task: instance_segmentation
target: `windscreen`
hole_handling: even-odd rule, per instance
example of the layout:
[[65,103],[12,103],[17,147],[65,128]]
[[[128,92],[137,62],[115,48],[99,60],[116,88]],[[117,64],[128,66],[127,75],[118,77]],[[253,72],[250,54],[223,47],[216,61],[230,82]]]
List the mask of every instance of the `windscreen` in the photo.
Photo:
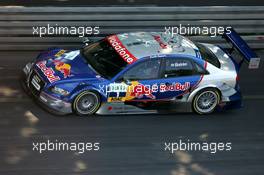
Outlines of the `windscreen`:
[[203,59],[208,62],[217,67],[218,68],[220,68],[220,63],[218,59],[213,52],[212,52],[205,46],[199,43],[196,43],[196,45],[198,48],[200,52],[202,59]]
[[105,39],[100,41],[92,44],[83,48],[81,53],[90,65],[102,76],[109,79],[113,78],[116,74],[120,72],[127,64],[118,54],[108,43]]

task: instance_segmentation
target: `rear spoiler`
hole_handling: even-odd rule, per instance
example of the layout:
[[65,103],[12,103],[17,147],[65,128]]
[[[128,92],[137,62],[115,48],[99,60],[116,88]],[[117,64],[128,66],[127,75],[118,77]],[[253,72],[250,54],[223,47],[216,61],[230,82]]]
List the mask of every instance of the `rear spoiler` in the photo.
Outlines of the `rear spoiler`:
[[231,54],[235,48],[236,49],[237,49],[239,53],[243,56],[243,60],[239,63],[240,66],[245,59],[249,64],[249,68],[252,69],[256,69],[259,67],[260,59],[256,54],[248,45],[239,35],[233,28],[229,28],[231,29],[229,31],[225,31],[223,35],[223,38],[225,38],[227,42],[232,44],[232,48],[230,52]]

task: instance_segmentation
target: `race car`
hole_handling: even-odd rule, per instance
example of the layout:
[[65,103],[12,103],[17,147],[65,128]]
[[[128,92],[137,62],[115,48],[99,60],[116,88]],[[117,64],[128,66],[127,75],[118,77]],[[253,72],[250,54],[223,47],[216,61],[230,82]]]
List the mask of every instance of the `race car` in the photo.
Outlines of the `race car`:
[[[251,67],[256,65],[259,60],[256,55],[239,35],[233,29],[228,32],[226,31],[222,36],[233,46],[231,50],[227,50],[213,44],[194,42],[183,36],[159,32],[145,32],[125,33],[112,35],[91,44],[85,46],[79,50],[66,50],[59,48],[50,49],[39,54],[35,60],[29,63],[24,67],[23,72],[24,76],[23,83],[26,90],[45,107],[56,113],[63,114],[75,113],[82,116],[92,116],[92,114],[134,114],[157,113],[168,113],[188,111],[193,111],[199,114],[208,114],[218,110],[237,108],[241,106],[241,95],[238,83],[238,74],[241,63],[245,60],[250,63]],[[238,61],[231,55],[237,51],[244,58]]]

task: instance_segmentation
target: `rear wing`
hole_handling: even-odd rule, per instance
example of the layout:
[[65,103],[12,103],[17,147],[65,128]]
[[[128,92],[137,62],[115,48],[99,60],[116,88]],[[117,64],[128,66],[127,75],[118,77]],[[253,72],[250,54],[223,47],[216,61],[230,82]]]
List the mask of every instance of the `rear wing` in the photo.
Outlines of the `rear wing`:
[[235,49],[242,55],[243,58],[241,62],[238,64],[241,65],[245,59],[249,64],[249,68],[252,69],[256,69],[259,67],[260,59],[256,54],[248,45],[239,35],[232,27],[229,31],[225,31],[223,35],[223,38],[225,38],[227,42],[232,44],[232,47],[230,51],[230,55]]

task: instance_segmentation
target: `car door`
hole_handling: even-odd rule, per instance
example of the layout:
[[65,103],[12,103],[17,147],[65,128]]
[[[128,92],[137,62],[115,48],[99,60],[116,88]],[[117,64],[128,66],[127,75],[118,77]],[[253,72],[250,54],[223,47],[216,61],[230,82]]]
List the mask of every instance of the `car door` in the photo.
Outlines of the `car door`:
[[198,69],[200,66],[190,58],[178,57],[171,57],[169,58],[164,58],[163,67],[162,74],[161,72],[162,80],[162,81],[160,85],[160,99],[168,99],[168,100],[176,98],[181,98],[183,94],[187,93],[200,82],[203,72]]
[[116,83],[111,84],[110,90],[111,92],[108,97],[108,102],[129,101],[140,101],[157,100],[158,91],[159,85],[157,81],[160,77],[160,75],[161,59],[159,58],[148,59],[141,61],[140,61],[133,66],[129,69],[114,82]]

